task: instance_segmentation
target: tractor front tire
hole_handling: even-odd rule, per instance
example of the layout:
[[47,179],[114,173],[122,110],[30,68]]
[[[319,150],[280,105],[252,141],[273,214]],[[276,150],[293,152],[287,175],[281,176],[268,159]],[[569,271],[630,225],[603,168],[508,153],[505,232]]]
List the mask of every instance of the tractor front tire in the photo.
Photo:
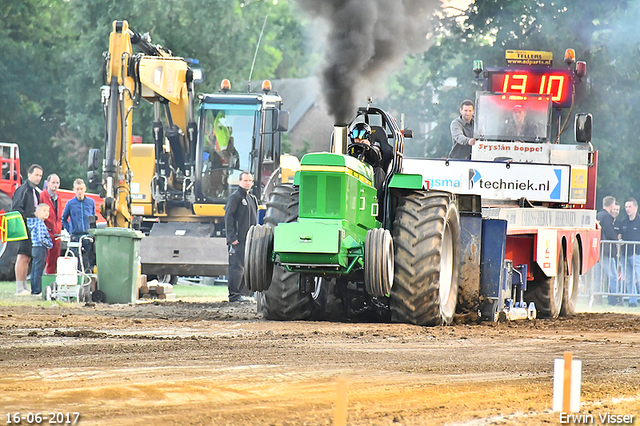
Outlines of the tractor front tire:
[[379,297],[387,295],[390,293],[393,282],[394,274],[394,261],[393,242],[392,237],[389,231],[381,228],[369,230],[366,236],[364,254],[365,252],[364,278],[366,291],[371,296]]
[[253,234],[256,226],[250,226],[247,232],[245,242],[244,265],[244,274],[245,284],[247,288],[251,291],[257,291],[252,287],[254,286],[253,279],[251,272],[252,262],[251,256],[254,251],[253,246],[254,239]]
[[395,272],[394,281],[390,296],[390,304],[392,321],[431,326],[451,323],[456,309],[460,264],[460,221],[456,204],[449,193],[433,191],[428,192],[414,191],[399,196],[392,232],[395,250]]
[[[299,274],[290,272],[283,267],[274,264],[271,283],[268,289],[260,293],[262,315],[265,319],[285,321],[300,320],[310,318],[313,311],[312,306],[313,298],[308,294],[304,294],[299,291]],[[299,194],[298,188],[288,184],[282,184],[275,187],[269,195],[267,203],[267,209],[264,220],[265,225],[272,228],[281,223],[289,223],[298,219]]]
[[0,242],[0,281],[15,281],[15,264],[18,250],[19,246],[19,242],[14,241],[12,242]]
[[[307,319],[311,320],[332,319],[336,317],[336,312],[341,311],[340,301],[333,294],[335,280],[316,278],[314,291],[302,293],[299,286],[300,274],[288,271],[282,266],[274,265],[271,283],[268,290],[260,292],[258,297],[260,306],[258,312],[262,312],[264,318],[270,320],[290,321]],[[288,184],[282,184],[275,187],[269,195],[264,222],[266,226],[273,228],[278,224],[292,222],[298,220],[299,192],[298,188]]]
[[298,216],[299,194],[299,189],[289,184],[282,184],[276,186],[268,196],[267,207],[265,214],[264,223],[269,226],[274,227],[283,222],[287,223],[297,220]]
[[273,263],[271,260],[271,256],[273,249],[273,228],[265,225],[254,225],[248,230],[245,248],[245,282],[250,291],[265,291],[270,287],[273,271]]

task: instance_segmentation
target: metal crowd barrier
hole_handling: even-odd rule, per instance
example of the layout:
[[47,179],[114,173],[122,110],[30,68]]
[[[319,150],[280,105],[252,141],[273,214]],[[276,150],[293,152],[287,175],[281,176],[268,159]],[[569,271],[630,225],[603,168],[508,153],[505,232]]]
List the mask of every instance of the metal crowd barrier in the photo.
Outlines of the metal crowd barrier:
[[602,240],[600,247],[600,260],[586,277],[585,285],[589,299],[589,305],[598,304],[603,304],[605,300],[611,305],[622,305],[626,300],[630,306],[637,306],[640,289],[640,242],[636,242],[612,240]]

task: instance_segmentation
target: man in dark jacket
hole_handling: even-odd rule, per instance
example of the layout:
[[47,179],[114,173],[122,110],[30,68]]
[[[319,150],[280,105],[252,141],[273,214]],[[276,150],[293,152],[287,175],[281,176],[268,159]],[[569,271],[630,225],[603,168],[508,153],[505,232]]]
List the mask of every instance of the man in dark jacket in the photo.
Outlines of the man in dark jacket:
[[450,125],[450,131],[451,133],[453,146],[449,154],[449,158],[462,159],[471,159],[471,147],[475,144],[476,140],[473,136],[474,132],[474,122],[473,118],[474,112],[474,103],[470,100],[464,100],[460,106],[460,116],[452,121]]
[[251,174],[247,172],[241,172],[239,180],[239,187],[229,198],[225,207],[225,219],[226,235],[229,252],[228,282],[229,302],[241,302],[250,301],[250,299],[243,295],[242,291],[245,287],[244,272],[244,263],[245,241],[249,228],[257,223],[257,214],[258,206],[256,197],[249,192],[253,186],[253,178]]
[[[600,268],[602,272],[601,278],[598,282],[602,284],[608,282],[608,293],[614,293],[619,292],[617,288],[617,275],[616,252],[617,231],[614,228],[614,219],[612,212],[616,204],[616,199],[612,196],[605,196],[602,201],[603,209],[597,213],[597,220],[601,227],[601,240],[602,248],[600,261]],[[621,303],[620,298],[615,296],[608,296],[609,305],[616,305]],[[606,288],[602,285],[601,289]]]
[[640,215],[638,215],[638,202],[633,198],[629,198],[625,203],[625,210],[628,216],[620,221],[616,221],[616,229],[619,233],[619,237],[623,240],[629,242],[622,249],[627,260],[625,277],[626,285],[626,292],[631,295],[628,302],[630,307],[637,307],[637,296],[638,292],[637,285],[640,280]]
[[[14,193],[12,200],[12,210],[20,212],[26,224],[28,218],[34,218],[36,206],[40,203],[39,193],[37,187],[41,180],[43,175],[43,170],[41,166],[37,164],[32,164],[28,171],[28,178]],[[31,293],[27,286],[27,276],[29,264],[32,256],[32,242],[30,238],[18,242],[19,246],[15,265],[16,285],[16,295],[27,295]]]

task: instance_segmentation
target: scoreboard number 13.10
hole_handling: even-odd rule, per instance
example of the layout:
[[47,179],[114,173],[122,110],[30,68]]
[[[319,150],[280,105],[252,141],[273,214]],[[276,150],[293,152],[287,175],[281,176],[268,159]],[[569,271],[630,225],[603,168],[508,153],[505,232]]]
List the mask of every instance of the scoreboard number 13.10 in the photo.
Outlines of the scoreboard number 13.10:
[[565,72],[557,70],[547,70],[547,72],[498,72],[492,73],[490,81],[491,83],[490,91],[496,93],[528,94],[531,95],[548,95],[557,106],[562,107],[568,107],[571,103],[572,81],[572,75],[570,71]]

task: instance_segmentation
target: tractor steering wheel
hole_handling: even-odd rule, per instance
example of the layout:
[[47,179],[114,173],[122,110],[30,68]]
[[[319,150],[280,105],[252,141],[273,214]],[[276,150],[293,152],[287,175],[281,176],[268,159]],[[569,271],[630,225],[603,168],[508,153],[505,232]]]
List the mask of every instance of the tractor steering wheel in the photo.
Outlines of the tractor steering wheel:
[[355,143],[351,142],[348,146],[347,150],[348,154],[364,162],[367,157],[371,155],[370,152],[372,151],[371,146],[366,144],[360,143]]

